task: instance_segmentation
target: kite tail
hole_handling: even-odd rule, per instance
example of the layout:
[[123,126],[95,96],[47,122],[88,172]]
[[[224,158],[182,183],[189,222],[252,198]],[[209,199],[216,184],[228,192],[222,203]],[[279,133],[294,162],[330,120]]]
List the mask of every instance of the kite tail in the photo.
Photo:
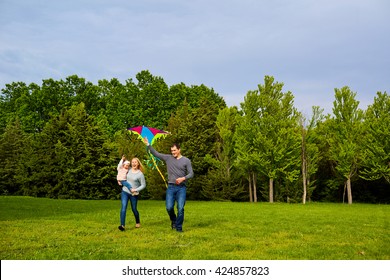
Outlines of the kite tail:
[[168,187],[168,186],[165,178],[161,172],[153,156],[149,153],[150,157],[151,157],[156,168],[163,179],[166,186],[167,189]]

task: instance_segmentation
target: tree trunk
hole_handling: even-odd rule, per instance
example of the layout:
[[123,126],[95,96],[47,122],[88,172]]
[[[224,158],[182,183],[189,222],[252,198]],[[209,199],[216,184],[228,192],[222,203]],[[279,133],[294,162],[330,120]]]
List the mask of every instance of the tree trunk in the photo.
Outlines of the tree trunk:
[[347,190],[348,200],[348,204],[352,204],[352,196],[351,183],[351,179],[352,178],[348,177],[347,184]]
[[306,202],[307,192],[307,188],[306,165],[306,161],[304,157],[303,156],[302,163],[302,174],[303,188],[303,192],[302,203],[305,204]]
[[249,172],[248,176],[249,186],[249,194],[250,202],[253,202],[252,190],[251,179],[251,175]]
[[254,198],[253,201],[256,202],[257,202],[257,194],[256,179],[256,175],[255,173],[251,174],[253,175],[253,179],[252,183],[253,187],[253,194]]
[[273,178],[270,178],[269,181],[269,202],[271,203],[275,202],[273,200],[273,180],[274,182]]
[[306,153],[305,144],[305,133],[304,129],[303,124],[301,124],[302,130],[302,140],[301,144],[302,150],[301,149],[302,157],[302,174],[303,190],[302,203],[304,204],[306,203],[307,189],[307,183],[306,179],[307,175]]
[[345,201],[345,196],[346,190],[347,182],[344,182],[343,196],[343,205]]

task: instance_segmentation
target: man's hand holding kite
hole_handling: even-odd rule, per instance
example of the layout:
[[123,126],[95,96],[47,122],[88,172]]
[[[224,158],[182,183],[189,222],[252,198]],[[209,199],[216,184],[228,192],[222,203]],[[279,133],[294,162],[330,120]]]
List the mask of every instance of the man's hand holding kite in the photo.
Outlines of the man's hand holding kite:
[[[152,144],[155,142],[154,141],[161,137],[165,137],[170,133],[165,131],[150,127],[144,126],[136,126],[138,127],[134,127],[127,129],[131,132],[137,134],[140,139],[146,141],[148,141],[144,143]],[[155,167],[156,168],[163,179],[166,186],[167,188],[168,186],[167,181],[161,172],[156,162],[156,160],[152,154],[148,151],[148,154],[152,161]]]

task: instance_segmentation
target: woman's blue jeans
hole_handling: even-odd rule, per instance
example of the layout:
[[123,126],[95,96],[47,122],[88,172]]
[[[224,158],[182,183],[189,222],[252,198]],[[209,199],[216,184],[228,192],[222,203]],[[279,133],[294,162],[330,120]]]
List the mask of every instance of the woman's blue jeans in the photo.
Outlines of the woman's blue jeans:
[[[186,201],[186,186],[182,185],[182,186],[175,185],[173,184],[169,184],[166,193],[166,209],[170,218],[172,222],[172,224],[176,226],[176,230],[181,231],[184,220],[184,208]],[[177,216],[176,216],[174,208],[175,200],[177,203]]]
[[120,221],[122,226],[125,226],[126,218],[126,214],[128,202],[130,200],[132,211],[134,215],[136,223],[140,223],[140,218],[139,213],[137,209],[138,195],[136,195],[132,196],[132,195],[126,192],[122,191],[121,194],[121,202]]

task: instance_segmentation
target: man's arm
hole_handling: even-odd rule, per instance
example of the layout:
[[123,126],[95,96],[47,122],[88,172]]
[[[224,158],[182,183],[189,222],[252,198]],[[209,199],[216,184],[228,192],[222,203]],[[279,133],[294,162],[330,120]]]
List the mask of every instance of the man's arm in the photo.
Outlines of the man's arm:
[[187,169],[188,174],[185,177],[186,180],[192,178],[193,178],[194,174],[191,162],[192,161],[188,160]]
[[178,178],[177,178],[175,183],[179,185],[185,181],[186,181],[191,178],[193,178],[194,174],[193,172],[192,165],[189,159],[186,160],[188,161],[185,166],[187,171],[187,174],[185,176]]
[[152,155],[156,156],[156,157],[161,159],[166,160],[171,156],[167,154],[163,154],[158,152],[152,147],[148,141],[148,140],[145,136],[144,141],[145,145],[146,144],[148,149],[152,154]]

